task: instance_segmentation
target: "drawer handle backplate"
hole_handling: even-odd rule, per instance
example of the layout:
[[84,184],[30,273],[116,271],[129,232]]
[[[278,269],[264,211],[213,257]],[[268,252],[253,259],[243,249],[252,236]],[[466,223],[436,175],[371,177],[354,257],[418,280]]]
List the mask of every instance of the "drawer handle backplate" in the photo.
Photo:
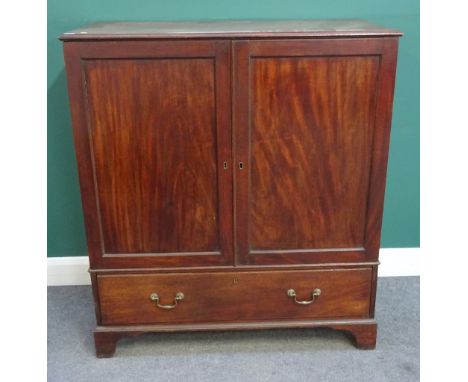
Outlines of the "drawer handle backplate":
[[182,292],[177,292],[174,298],[174,304],[172,305],[166,305],[160,304],[159,299],[159,295],[156,293],[152,293],[150,296],[150,300],[156,303],[156,306],[162,309],[170,310],[175,308],[178,304],[178,302],[183,300],[185,296]]
[[297,300],[296,291],[293,289],[289,289],[287,290],[287,294],[288,296],[293,298],[295,303],[302,305],[308,305],[314,303],[317,297],[321,295],[321,291],[319,288],[315,288],[313,291],[311,296],[311,300]]

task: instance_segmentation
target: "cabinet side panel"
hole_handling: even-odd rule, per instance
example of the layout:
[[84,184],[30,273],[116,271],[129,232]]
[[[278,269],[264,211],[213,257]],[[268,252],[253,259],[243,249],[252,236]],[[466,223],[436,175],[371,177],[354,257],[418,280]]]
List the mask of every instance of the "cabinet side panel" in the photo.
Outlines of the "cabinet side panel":
[[384,199],[386,184],[386,178],[390,138],[395,80],[398,45],[398,38],[385,38],[382,43],[383,47],[383,51],[381,57],[379,88],[377,98],[376,113],[371,170],[371,180],[369,190],[369,197],[367,211],[366,238],[365,247],[366,251],[366,255],[369,260],[377,260],[379,255]]
[[97,210],[97,198],[93,174],[92,157],[90,151],[90,147],[89,136],[87,126],[83,86],[84,82],[82,73],[80,52],[77,44],[71,43],[64,43],[64,55],[66,67],[68,92],[73,129],[75,151],[79,177],[81,198],[84,218],[87,242],[88,252],[91,267],[99,267],[102,259],[102,253],[100,229],[99,218]]

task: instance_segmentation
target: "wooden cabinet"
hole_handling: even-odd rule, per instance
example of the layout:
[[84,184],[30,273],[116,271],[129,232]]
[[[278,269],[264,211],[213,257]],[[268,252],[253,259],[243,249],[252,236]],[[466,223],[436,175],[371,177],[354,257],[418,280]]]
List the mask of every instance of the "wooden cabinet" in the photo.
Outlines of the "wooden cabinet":
[[97,356],[112,356],[119,337],[147,332],[186,330],[211,330],[288,327],[329,327],[351,331],[359,347],[375,347],[376,327],[374,312],[379,247],[399,32],[360,21],[342,21],[241,21],[182,23],[101,23],[63,34],[69,92],[97,318],[95,337]]

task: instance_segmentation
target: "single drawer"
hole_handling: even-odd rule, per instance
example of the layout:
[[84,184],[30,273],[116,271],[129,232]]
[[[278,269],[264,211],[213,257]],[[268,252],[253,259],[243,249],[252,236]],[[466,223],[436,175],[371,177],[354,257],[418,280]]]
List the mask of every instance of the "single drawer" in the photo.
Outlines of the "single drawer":
[[102,324],[107,325],[204,322],[241,321],[286,319],[363,318],[368,317],[369,313],[372,273],[371,267],[362,269],[294,271],[230,272],[202,273],[106,275],[98,275],[98,286],[100,301]]

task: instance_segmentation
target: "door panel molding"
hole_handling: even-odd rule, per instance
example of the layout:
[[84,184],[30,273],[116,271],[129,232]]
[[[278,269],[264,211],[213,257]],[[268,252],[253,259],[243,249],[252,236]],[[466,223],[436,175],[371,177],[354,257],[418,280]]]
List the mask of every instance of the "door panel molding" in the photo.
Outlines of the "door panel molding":
[[[225,90],[230,88],[231,74],[231,45],[229,41],[208,40],[196,42],[174,41],[156,41],[152,42],[128,41],[117,44],[110,42],[78,42],[64,45],[77,159],[79,166],[80,183],[91,268],[150,267],[176,267],[183,264],[198,266],[224,265],[233,263],[232,210],[232,165],[225,169],[222,164],[226,161],[231,162],[231,95]],[[186,73],[197,68],[191,66],[191,62],[197,63],[197,59],[201,62],[212,62],[212,74],[211,85],[214,109],[212,117],[201,116],[214,119],[214,136],[211,143],[215,149],[212,163],[206,163],[205,166],[214,166],[215,186],[214,194],[217,244],[202,245],[195,251],[189,250],[190,242],[182,249],[170,248],[154,251],[149,246],[147,251],[125,251],[126,241],[134,239],[134,247],[142,241],[129,234],[128,238],[107,236],[111,243],[121,243],[105,249],[104,236],[100,225],[99,191],[96,177],[92,170],[96,166],[91,125],[96,126],[96,120],[87,120],[86,116],[90,111],[86,91],[81,90],[86,83],[88,74],[86,68],[100,62],[107,62],[113,68],[126,61],[144,71],[146,63],[152,68],[153,72],[147,72],[149,82],[154,71],[165,60],[176,60]],[[146,105],[141,112],[146,112],[152,119],[150,105]],[[183,163],[184,157],[182,151],[178,157],[179,163]],[[144,166],[143,157],[137,157],[137,162]],[[203,173],[203,162],[196,166]],[[112,75],[112,70],[99,75]],[[196,147],[194,141],[194,150],[203,149],[200,145]],[[163,81],[171,81],[169,74]],[[168,226],[166,238],[171,233]],[[208,79],[209,73],[205,71],[204,76]],[[207,88],[202,89],[205,93],[211,91]],[[172,64],[166,70],[174,70]],[[128,147],[124,141],[120,147]],[[147,219],[155,219],[155,213]],[[138,139],[130,135],[127,139]],[[179,100],[169,100],[175,104]],[[201,236],[199,240],[209,240]],[[197,206],[197,215],[201,211]],[[152,235],[150,228],[148,235]],[[140,205],[139,210],[144,211]]]
[[[377,39],[367,38],[354,40],[342,39],[271,41],[233,41],[233,133],[235,140],[235,162],[244,162],[244,169],[235,171],[235,230],[236,262],[240,264],[301,264],[335,262],[371,261],[378,258],[378,252],[387,160],[385,149],[388,145],[392,105],[391,104],[395,71],[397,39],[389,38]],[[254,81],[259,81],[261,87],[275,80],[274,76],[286,75],[308,74],[295,62],[296,57],[302,66],[309,59],[316,59],[320,64],[308,66],[323,71],[323,76],[332,76],[334,88],[354,86],[361,99],[357,106],[366,109],[360,114],[368,116],[368,134],[356,129],[361,118],[350,105],[336,110],[345,111],[342,121],[338,116],[335,125],[342,126],[347,123],[347,118],[354,118],[354,131],[364,135],[349,145],[347,136],[335,141],[348,147],[348,153],[342,157],[349,157],[349,150],[361,148],[368,150],[355,161],[364,165],[360,173],[368,179],[356,179],[355,195],[365,195],[357,210],[349,210],[350,214],[363,213],[359,228],[351,229],[330,225],[330,232],[335,233],[343,230],[341,242],[332,239],[330,243],[323,242],[321,246],[294,247],[281,245],[289,234],[297,234],[314,228],[312,219],[305,218],[301,221],[313,226],[298,228],[295,213],[290,223],[295,229],[285,226],[274,235],[284,238],[263,248],[252,243],[252,229],[263,229],[258,224],[254,227],[252,220],[252,193],[253,175],[256,182],[266,182],[264,196],[271,199],[276,191],[265,172],[261,175],[253,165],[256,159],[268,164],[283,164],[283,170],[294,169],[294,159],[290,158],[294,142],[290,152],[283,150],[284,157],[279,160],[277,154],[284,146],[284,136],[266,154],[252,148],[263,136],[252,136],[255,113],[264,101],[269,107],[272,103],[269,99],[291,93],[289,89],[302,86],[295,83],[282,93],[262,93],[262,98],[254,97]],[[324,126],[324,116],[318,116],[321,97],[327,92],[316,92],[315,97],[302,99],[292,105],[305,113],[304,105],[315,104],[317,113],[304,116],[305,121],[320,118],[314,125],[321,130]],[[272,219],[265,219],[265,213],[272,212],[273,219],[278,205],[265,206],[257,221],[265,221],[267,226]],[[278,133],[274,120],[270,120],[271,127],[263,123],[264,134]],[[314,175],[323,174],[319,179],[332,175],[337,164],[331,163],[331,172],[322,173],[316,166]],[[253,67],[258,60],[265,60],[265,70],[255,73]],[[329,192],[314,193],[319,198],[332,194],[333,185],[323,188]],[[329,153],[320,159],[339,161],[339,154]],[[278,217],[278,221],[288,221],[287,203],[283,202],[285,212]],[[318,87],[328,85],[320,82],[322,78],[318,75],[313,78]],[[342,215],[341,218],[349,219],[349,224],[353,224],[354,215]],[[332,147],[333,138],[327,138],[323,146]],[[311,139],[317,139],[321,131],[316,129],[311,135]],[[347,166],[343,165],[336,175],[345,175]],[[278,80],[271,87],[276,89],[285,83]],[[333,122],[329,122],[329,133],[334,133]],[[326,206],[326,202],[318,201],[317,207]],[[344,185],[352,185],[351,173],[347,173],[350,182]],[[349,198],[345,208],[353,208]],[[275,109],[276,115],[281,121],[281,113]],[[373,77],[366,77],[369,71],[373,71]],[[346,60],[355,66],[349,69]],[[342,198],[335,198],[334,207]],[[362,81],[367,81],[368,87],[362,86]],[[330,180],[340,184],[340,178]],[[301,179],[293,176],[290,181]],[[302,95],[307,87],[301,87]],[[313,86],[306,91],[313,92]],[[331,218],[337,212],[331,211]],[[258,159],[259,153],[265,157]],[[287,126],[281,132],[287,132]],[[274,170],[268,170],[275,176]],[[290,190],[287,194],[294,195]],[[360,146],[360,139],[364,140]]]

